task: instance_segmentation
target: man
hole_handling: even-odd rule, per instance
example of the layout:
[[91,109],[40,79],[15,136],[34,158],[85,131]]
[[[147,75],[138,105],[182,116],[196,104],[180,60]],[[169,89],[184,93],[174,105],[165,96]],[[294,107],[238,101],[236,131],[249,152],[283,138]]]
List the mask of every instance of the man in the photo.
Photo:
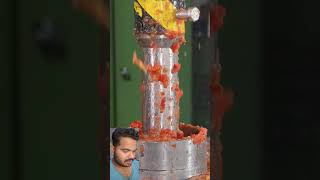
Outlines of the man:
[[137,150],[137,143],[139,136],[137,131],[131,128],[118,128],[113,132],[112,136],[113,152],[113,157],[111,161],[110,159],[110,179],[113,180],[139,180],[139,163],[135,158],[135,154]]

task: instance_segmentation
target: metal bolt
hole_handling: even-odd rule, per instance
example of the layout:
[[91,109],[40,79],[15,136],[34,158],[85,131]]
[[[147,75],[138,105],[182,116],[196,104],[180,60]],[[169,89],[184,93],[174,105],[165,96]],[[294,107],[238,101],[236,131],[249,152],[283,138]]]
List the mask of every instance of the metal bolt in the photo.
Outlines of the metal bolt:
[[121,68],[120,69],[120,74],[124,80],[125,80],[129,81],[131,78],[129,71],[127,67],[123,67]]
[[176,18],[180,19],[184,19],[189,20],[194,22],[198,20],[200,15],[200,10],[196,7],[191,7],[191,8],[180,10],[178,10],[176,14]]

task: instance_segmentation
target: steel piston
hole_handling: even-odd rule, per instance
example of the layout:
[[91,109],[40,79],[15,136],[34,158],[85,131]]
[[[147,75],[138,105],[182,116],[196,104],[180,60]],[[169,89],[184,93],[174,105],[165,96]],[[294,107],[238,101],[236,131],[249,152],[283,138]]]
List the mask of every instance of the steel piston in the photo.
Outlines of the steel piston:
[[[158,133],[162,129],[169,129],[175,132],[178,128],[179,122],[179,103],[176,98],[175,86],[179,85],[178,73],[172,73],[171,70],[174,64],[178,62],[178,55],[172,52],[171,46],[176,40],[174,39],[172,40],[163,35],[160,35],[153,37],[145,34],[137,37],[139,44],[142,49],[144,56],[144,64],[148,66],[148,65],[153,66],[156,64],[160,65],[162,70],[161,75],[168,77],[168,84],[166,87],[161,81],[154,81],[150,78],[150,74],[143,74],[143,80],[142,82],[144,87],[143,100],[143,131],[147,136],[152,129],[154,133]],[[155,43],[157,44],[157,48],[151,48],[150,44]],[[160,109],[161,101],[163,101],[163,110]]]

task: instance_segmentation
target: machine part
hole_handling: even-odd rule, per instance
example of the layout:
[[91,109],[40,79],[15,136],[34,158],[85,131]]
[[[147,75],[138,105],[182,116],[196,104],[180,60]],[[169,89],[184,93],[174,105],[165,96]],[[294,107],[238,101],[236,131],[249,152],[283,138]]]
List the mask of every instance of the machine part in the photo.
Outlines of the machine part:
[[192,178],[192,177],[205,174],[207,171],[207,149],[208,141],[203,141],[199,144],[195,144],[193,140],[190,135],[194,132],[199,134],[198,127],[189,128],[192,126],[186,126],[186,128],[183,128],[184,134],[187,135],[183,140],[179,140],[163,142],[158,142],[139,140],[139,145],[138,158],[140,162],[140,179],[157,180],[179,180]]
[[[172,73],[171,70],[174,64],[178,63],[178,56],[172,52],[170,46],[171,44],[167,38],[162,41],[160,37],[160,39],[158,39],[164,43],[161,45],[167,45],[170,47],[157,48],[143,48],[144,58],[144,63],[149,69],[149,73],[144,74],[143,83],[144,88],[143,99],[143,130],[144,134],[149,134],[151,130],[158,135],[161,129],[169,129],[174,131],[178,129],[179,121],[179,102],[177,101],[175,87],[179,84],[178,77],[177,73]],[[150,73],[150,67],[154,69],[156,65],[159,68],[156,72],[151,70]],[[161,77],[167,77],[162,79]]]
[[120,74],[123,79],[127,81],[131,80],[131,77],[129,71],[127,67],[123,67],[121,68],[120,69]]
[[194,22],[198,20],[200,16],[200,10],[198,8],[194,7],[190,8],[186,9],[188,10],[181,9],[183,10],[178,10],[176,13],[176,18],[180,19],[189,20]]
[[165,35],[158,35],[140,34],[136,34],[136,38],[138,42],[140,47],[145,48],[170,48],[174,43],[178,42],[180,37],[179,36],[171,38],[167,38],[167,36]]
[[176,19],[175,15],[177,10],[184,9],[185,7],[185,0],[161,0],[157,1],[153,0],[134,0],[135,23],[135,30],[137,34],[143,33],[152,34],[158,34],[156,35],[164,34],[168,31],[179,33],[183,34],[185,31],[184,22]]
[[[182,170],[197,171],[204,172],[206,169],[206,163],[202,163],[206,161],[205,155],[206,153],[206,146],[205,141],[200,144],[194,144],[191,138],[187,138],[189,139],[182,140],[163,142],[142,141],[144,140],[139,141],[140,150],[143,149],[143,152],[140,152],[139,161],[140,159],[140,169],[144,171],[163,171]],[[144,156],[144,154],[149,154],[152,156]]]
[[140,175],[141,179],[163,180],[182,179],[187,179],[198,175],[203,174],[207,171],[206,158],[206,146],[205,142],[199,145],[193,144],[191,139],[189,140],[176,141],[166,142],[145,142],[141,141],[140,147],[143,146],[145,154],[150,154],[150,156],[140,156]]

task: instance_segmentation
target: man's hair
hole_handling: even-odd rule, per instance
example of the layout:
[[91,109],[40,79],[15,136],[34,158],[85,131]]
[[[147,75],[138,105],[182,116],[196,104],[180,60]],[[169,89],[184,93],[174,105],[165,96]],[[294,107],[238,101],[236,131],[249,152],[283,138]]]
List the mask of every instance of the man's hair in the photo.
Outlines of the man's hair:
[[131,128],[117,128],[112,134],[112,142],[113,146],[115,146],[119,145],[120,141],[120,138],[123,137],[129,137],[137,141],[139,138],[138,132],[135,129]]

